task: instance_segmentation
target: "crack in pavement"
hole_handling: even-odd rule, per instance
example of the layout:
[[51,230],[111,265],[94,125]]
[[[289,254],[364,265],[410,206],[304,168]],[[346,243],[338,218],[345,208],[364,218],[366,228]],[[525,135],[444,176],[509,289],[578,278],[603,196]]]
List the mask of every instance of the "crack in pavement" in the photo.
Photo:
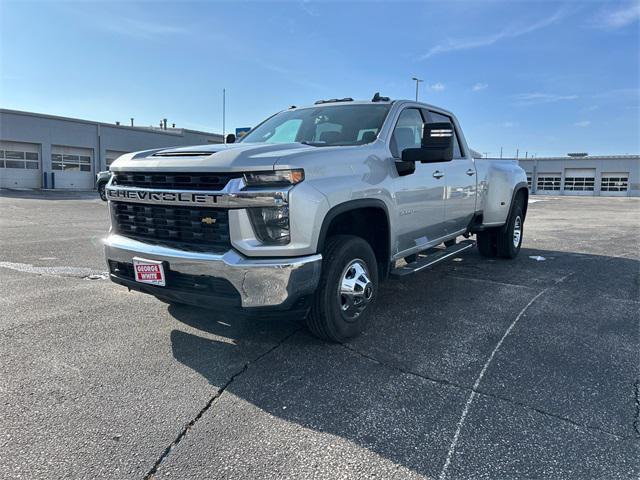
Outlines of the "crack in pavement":
[[257,362],[274,351],[287,341],[287,340],[300,331],[304,327],[299,327],[285,336],[273,346],[254,358],[246,362],[241,369],[231,375],[228,381],[218,388],[218,390],[207,402],[194,418],[188,422],[173,441],[165,449],[148,472],[143,476],[144,480],[152,480],[160,468],[161,465],[171,452],[181,441],[191,429],[215,403],[233,382],[238,377],[247,371],[250,365]]
[[473,390],[467,400],[457,425],[456,431],[450,445],[444,465],[439,476],[439,480],[444,480],[447,475],[447,471],[450,465],[457,446],[458,440],[465,422],[466,418],[475,398],[478,388],[493,359],[503,343],[519,321],[533,303],[543,295],[573,275],[573,272],[556,280],[554,284],[544,289],[537,294],[523,307],[509,326],[494,348],[486,361],[473,386]]
[[341,344],[346,349],[362,357],[385,367],[410,376],[414,376],[432,383],[449,386],[469,393],[474,392],[478,395],[489,398],[503,401],[534,411],[543,415],[555,418],[586,430],[591,430],[611,436],[619,440],[629,440],[634,437],[625,437],[609,431],[596,427],[579,423],[567,417],[543,410],[523,402],[507,397],[502,396],[454,382],[441,378],[432,377],[403,368],[400,366],[391,364],[375,357],[360,351],[346,344]]
[[640,438],[640,378],[636,380],[634,386],[635,408],[635,417],[633,422],[633,426],[636,433],[636,436]]
[[102,280],[108,278],[108,272],[100,271],[85,267],[55,266],[35,266],[31,264],[4,261],[0,261],[0,267],[9,269],[21,272],[44,276],[79,278],[90,280]]

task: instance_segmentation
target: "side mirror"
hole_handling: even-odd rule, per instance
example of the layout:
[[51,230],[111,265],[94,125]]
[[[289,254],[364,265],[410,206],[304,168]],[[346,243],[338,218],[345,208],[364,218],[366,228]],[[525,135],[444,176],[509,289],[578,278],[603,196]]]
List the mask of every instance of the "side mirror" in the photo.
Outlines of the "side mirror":
[[235,143],[236,139],[236,136],[233,134],[231,133],[226,136],[225,143],[230,144]]
[[453,158],[453,127],[451,123],[447,122],[439,122],[435,123],[424,123],[423,130],[422,146],[419,148],[410,148],[402,151],[402,161],[429,163],[451,161]]

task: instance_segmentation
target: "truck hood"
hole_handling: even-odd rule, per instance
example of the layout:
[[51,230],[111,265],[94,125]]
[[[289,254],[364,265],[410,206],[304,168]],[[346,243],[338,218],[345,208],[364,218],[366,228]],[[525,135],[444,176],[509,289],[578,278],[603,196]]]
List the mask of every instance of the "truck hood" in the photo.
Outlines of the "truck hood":
[[111,166],[111,171],[143,171],[147,170],[181,172],[209,171],[224,172],[260,170],[272,170],[279,159],[318,150],[318,148],[298,143],[282,144],[254,143],[239,143],[237,144],[215,144],[185,147],[157,149],[126,154],[118,158]]

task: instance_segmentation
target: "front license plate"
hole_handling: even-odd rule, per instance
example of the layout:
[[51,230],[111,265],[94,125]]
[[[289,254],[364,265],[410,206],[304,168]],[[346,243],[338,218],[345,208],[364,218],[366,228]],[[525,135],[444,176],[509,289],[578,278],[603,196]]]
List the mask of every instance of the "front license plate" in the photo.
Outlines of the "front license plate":
[[138,282],[160,286],[166,286],[164,269],[161,261],[150,260],[139,258],[134,258],[133,263],[135,276],[135,280]]

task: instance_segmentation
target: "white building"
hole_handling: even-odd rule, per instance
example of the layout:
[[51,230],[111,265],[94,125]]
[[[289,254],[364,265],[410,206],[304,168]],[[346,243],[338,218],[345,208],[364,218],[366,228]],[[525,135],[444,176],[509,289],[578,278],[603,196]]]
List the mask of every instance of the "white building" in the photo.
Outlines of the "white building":
[[0,188],[22,188],[93,189],[95,185],[95,173],[106,169],[113,160],[124,153],[152,148],[193,145],[222,142],[222,135],[179,128],[142,127],[111,124],[19,111],[0,109]]
[[626,155],[592,156],[585,154],[570,154],[565,157],[544,157],[528,159],[519,159],[519,163],[526,172],[530,190],[533,194],[564,195],[610,196],[640,196],[640,155]]

